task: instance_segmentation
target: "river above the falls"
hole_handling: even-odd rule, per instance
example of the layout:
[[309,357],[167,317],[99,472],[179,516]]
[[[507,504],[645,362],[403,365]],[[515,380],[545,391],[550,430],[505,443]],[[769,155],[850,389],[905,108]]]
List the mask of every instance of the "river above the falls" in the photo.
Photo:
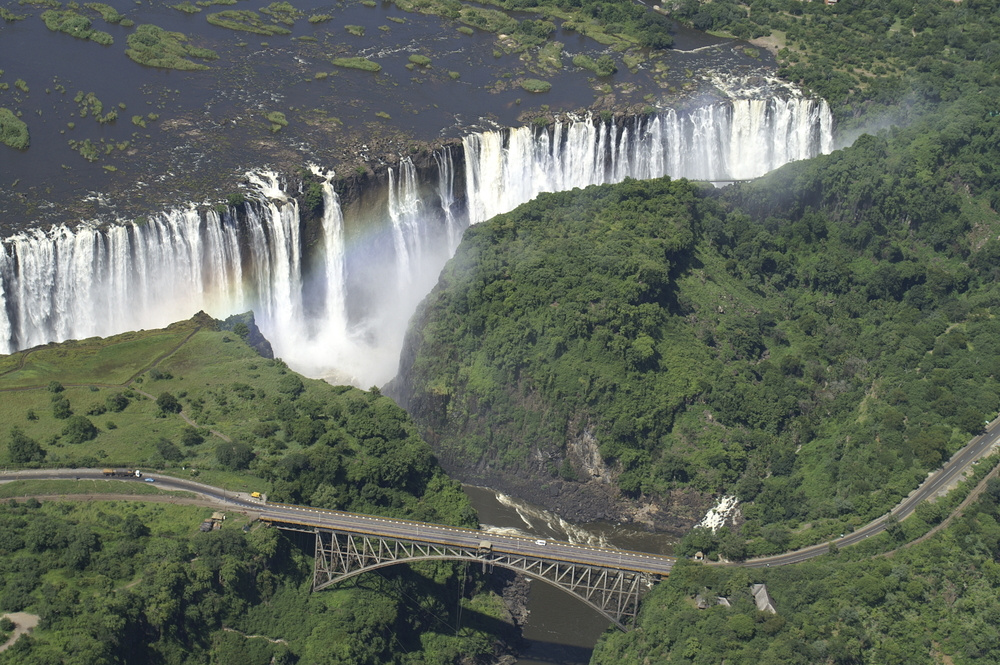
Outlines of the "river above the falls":
[[[599,522],[583,524],[573,524],[542,508],[488,488],[465,485],[463,489],[478,512],[482,529],[491,532],[513,533],[599,546],[670,555],[676,542],[670,535],[647,532],[640,525]],[[553,586],[537,581],[531,581],[528,605],[529,618],[521,630],[526,643],[517,660],[518,665],[587,665],[598,638],[610,625],[606,619],[590,608]]]
[[[376,164],[385,154],[408,150],[413,142],[431,142],[497,126],[516,126],[522,113],[572,111],[600,104],[602,108],[659,103],[691,89],[705,69],[735,73],[774,69],[770,54],[746,55],[747,44],[675,26],[675,47],[629,69],[618,55],[618,72],[604,78],[571,63],[575,55],[597,57],[608,48],[576,32],[559,27],[551,37],[564,45],[559,68],[541,68],[536,55],[523,59],[494,34],[477,29],[459,32],[460,22],[404,11],[392,2],[365,3],[306,0],[294,4],[302,16],[287,26],[290,35],[259,35],[207,23],[219,6],[188,14],[174,6],[150,2],[117,8],[135,25],[149,24],[187,36],[191,44],[218,53],[203,71],[181,71],[140,65],[125,56],[126,41],[138,29],[105,22],[92,9],[79,10],[115,42],[108,47],[48,29],[41,19],[45,4],[18,4],[16,13],[23,20],[0,22],[0,106],[17,114],[28,125],[31,146],[22,152],[0,145],[0,226],[5,234],[45,222],[74,223],[91,219],[132,219],[189,202],[217,202],[234,190],[245,170],[267,166],[293,173],[311,161],[328,167]],[[383,68],[377,73],[333,66],[334,58],[365,57]],[[552,89],[542,93],[527,93],[517,82],[530,77],[551,81]],[[267,117],[281,112],[287,125],[274,125]],[[430,59],[429,66],[413,66],[410,56]],[[309,15],[330,17],[310,22]]]

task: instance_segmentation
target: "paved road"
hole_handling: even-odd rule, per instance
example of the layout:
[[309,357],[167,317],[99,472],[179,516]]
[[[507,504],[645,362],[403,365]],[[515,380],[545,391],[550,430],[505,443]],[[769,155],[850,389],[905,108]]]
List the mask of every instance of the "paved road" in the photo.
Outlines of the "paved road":
[[[933,496],[959,478],[969,464],[985,454],[1000,439],[1000,417],[988,425],[986,432],[976,437],[960,450],[938,471],[930,475],[917,489],[889,512],[899,520],[903,520],[914,512],[919,504]],[[827,553],[830,546],[825,543],[779,555],[746,561],[739,565],[747,567],[766,567],[796,563]],[[886,529],[887,514],[858,529],[833,541],[839,547],[851,546]]]
[[[321,527],[377,536],[396,537],[428,542],[474,547],[484,540],[488,540],[496,552],[526,555],[574,563],[620,568],[661,575],[669,573],[676,559],[658,555],[593,547],[548,540],[542,541],[524,537],[490,534],[474,530],[281,504],[262,504],[243,493],[236,493],[201,483],[153,474],[158,488],[195,492],[231,509],[254,512],[266,521]],[[1000,437],[1000,418],[990,423],[985,433],[976,437],[889,513],[901,521],[913,513],[919,504],[956,480],[969,464],[986,453]],[[41,470],[10,472],[0,475],[0,483],[19,479],[105,479],[100,470]],[[748,567],[767,567],[796,563],[827,553],[830,545],[824,543],[780,555],[750,560],[737,565]],[[850,546],[879,533],[886,528],[887,514],[845,536],[834,540],[838,547]],[[125,479],[124,482],[144,482],[140,479]]]
[[[252,512],[265,521],[334,529],[369,535],[404,538],[419,541],[461,546],[476,547],[487,539],[495,552],[524,555],[573,563],[639,571],[659,575],[668,575],[676,559],[659,555],[578,545],[564,542],[485,533],[475,530],[282,504],[263,504],[250,498],[245,493],[235,493],[204,484],[151,473],[146,476],[154,478],[156,487],[166,490],[180,490],[198,493],[234,510]],[[44,470],[12,472],[0,476],[0,483],[20,479],[79,479],[83,480],[106,479],[100,470]],[[117,482],[144,483],[143,479],[123,478]]]

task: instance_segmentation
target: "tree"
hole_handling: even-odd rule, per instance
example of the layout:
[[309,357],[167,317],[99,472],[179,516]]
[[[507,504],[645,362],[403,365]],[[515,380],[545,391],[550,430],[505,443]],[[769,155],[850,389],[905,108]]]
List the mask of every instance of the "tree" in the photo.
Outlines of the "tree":
[[94,439],[98,434],[98,430],[90,420],[84,416],[77,415],[69,418],[65,427],[62,433],[68,443],[75,444],[79,444]]
[[232,470],[244,469],[248,467],[254,456],[252,450],[248,445],[242,443],[224,442],[216,446],[216,457],[218,462],[223,466]]
[[137,515],[130,513],[124,519],[121,524],[121,531],[128,539],[134,540],[149,535],[150,531],[148,527],[143,523]]
[[129,405],[130,401],[126,396],[121,393],[115,393],[108,396],[105,403],[108,410],[114,412],[121,412]]
[[184,456],[183,452],[174,444],[164,437],[160,437],[156,444],[157,451],[164,460],[176,462],[182,460]]
[[53,416],[58,419],[68,419],[73,413],[70,406],[70,402],[66,399],[61,397],[53,402]]
[[183,432],[181,438],[181,442],[184,446],[189,447],[199,445],[204,442],[205,438],[200,429],[193,427],[186,427]]
[[609,76],[617,72],[617,66],[612,56],[605,54],[596,59],[596,68],[595,73],[599,76]]
[[293,397],[297,396],[304,390],[304,386],[300,378],[294,374],[285,374],[278,382],[278,391],[282,393],[290,395]]
[[163,392],[157,397],[156,402],[157,406],[165,413],[181,413],[182,407],[178,400],[170,392]]
[[8,445],[10,462],[18,464],[43,461],[46,455],[46,451],[34,440],[26,436],[20,428],[15,426],[11,428],[10,435],[10,441]]

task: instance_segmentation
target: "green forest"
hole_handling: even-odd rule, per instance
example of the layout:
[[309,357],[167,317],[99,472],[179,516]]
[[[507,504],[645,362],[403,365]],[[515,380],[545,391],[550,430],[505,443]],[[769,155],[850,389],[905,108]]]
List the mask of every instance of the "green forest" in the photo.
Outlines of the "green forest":
[[4,537],[0,547],[0,610],[26,610],[42,617],[39,626],[0,655],[0,663],[15,665],[109,665],[113,663],[244,665],[402,663],[492,662],[497,641],[513,630],[499,597],[460,565],[439,562],[393,567],[323,593],[311,593],[313,539],[307,535],[298,540],[270,527],[250,524],[236,515],[220,531],[198,532],[198,524],[212,510],[122,501],[53,502],[11,500],[0,504],[0,523]]
[[[992,478],[982,496],[943,532],[924,542],[896,549],[909,538],[899,526],[862,550],[845,549],[799,565],[764,569],[726,568],[681,561],[667,581],[655,587],[645,599],[635,630],[629,634],[606,633],[591,660],[596,665],[619,663],[659,663],[756,665],[760,663],[808,663],[910,665],[950,662],[959,665],[1000,661],[997,596],[1000,591],[1000,481]],[[758,610],[749,592],[750,584],[765,583],[775,605],[776,614]],[[696,609],[694,598],[699,595],[712,604],[707,610]],[[713,604],[715,597],[727,597],[730,607]]]
[[746,39],[768,37],[777,45],[780,77],[800,84],[830,102],[842,131],[856,124],[904,122],[977,89],[996,86],[1000,59],[1000,7],[996,0],[895,0],[883,3],[844,0],[831,4],[793,0],[715,0],[703,3],[698,0],[674,0],[670,16],[697,28]]

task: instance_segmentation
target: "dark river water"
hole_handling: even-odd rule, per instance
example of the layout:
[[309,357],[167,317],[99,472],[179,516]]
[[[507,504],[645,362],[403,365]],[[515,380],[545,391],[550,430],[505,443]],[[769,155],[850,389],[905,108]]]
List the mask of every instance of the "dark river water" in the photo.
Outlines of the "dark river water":
[[[127,38],[135,29],[107,23],[92,10],[79,9],[97,28],[115,39],[110,47],[48,30],[40,17],[45,7],[0,0],[11,11],[27,19],[0,23],[0,81],[10,85],[0,92],[0,106],[18,112],[29,127],[32,145],[23,152],[0,145],[0,230],[8,231],[37,223],[148,214],[168,206],[218,201],[246,170],[268,166],[297,170],[312,161],[326,167],[376,161],[388,150],[401,150],[409,140],[434,141],[490,126],[515,125],[548,109],[555,111],[586,109],[601,100],[616,104],[659,104],[693,85],[706,70],[734,73],[768,69],[772,63],[765,51],[756,60],[742,52],[745,44],[675,27],[675,48],[659,54],[660,71],[647,62],[631,73],[617,54],[619,73],[599,80],[589,71],[571,65],[574,54],[600,55],[608,49],[593,40],[559,28],[554,37],[564,44],[561,71],[540,71],[536,58],[525,62],[518,53],[505,53],[496,35],[476,29],[470,36],[458,32],[459,22],[404,12],[389,1],[370,7],[358,3],[306,0],[291,3],[304,15],[293,23],[291,35],[264,36],[210,25],[205,16],[216,11],[259,9],[244,0],[232,6],[211,6],[191,15],[154,0],[111,3],[137,25],[147,23],[187,35],[190,44],[215,50],[219,56],[205,71],[186,72],[142,66],[125,56]],[[118,110],[118,119],[101,124],[74,99],[93,92],[105,112]],[[383,66],[379,73],[333,67],[332,58],[365,56]],[[540,78],[553,82],[550,92],[532,95],[516,84],[523,78]],[[289,125],[273,133],[265,114],[283,112]],[[87,139],[99,149],[94,161],[80,155],[79,144]],[[432,58],[431,67],[406,67],[415,53]],[[332,19],[314,25],[306,17],[328,14]],[[347,25],[363,27],[363,37],[347,33]],[[13,85],[18,78],[28,85],[28,93]],[[143,116],[146,127],[133,123],[132,116]]]
[[[463,486],[478,513],[482,528],[488,531],[514,533],[615,548],[670,555],[676,541],[667,535],[650,533],[637,526],[605,523],[571,524],[552,513],[528,503],[483,487]],[[520,665],[582,665],[588,663],[594,646],[599,636],[610,627],[609,621],[585,605],[553,586],[532,580],[528,606],[530,613],[523,634],[529,644],[517,661]]]

